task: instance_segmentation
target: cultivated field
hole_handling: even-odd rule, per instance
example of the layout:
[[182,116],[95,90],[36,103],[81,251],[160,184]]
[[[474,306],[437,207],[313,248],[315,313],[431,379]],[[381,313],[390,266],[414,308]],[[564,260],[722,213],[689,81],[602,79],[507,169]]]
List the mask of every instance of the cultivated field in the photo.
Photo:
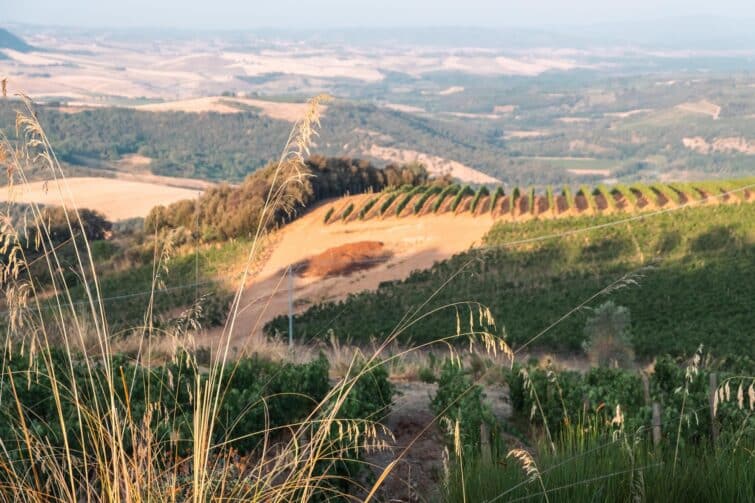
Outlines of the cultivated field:
[[32,182],[23,186],[5,187],[0,188],[0,200],[5,201],[12,200],[19,203],[36,203],[42,205],[59,205],[63,203],[76,208],[86,208],[98,211],[111,221],[115,221],[138,217],[145,217],[154,206],[197,197],[199,190],[159,184],[112,178],[76,177],[66,179],[58,184],[54,182]]
[[[211,112],[225,114],[237,113],[252,109],[258,109],[262,114],[274,119],[295,122],[303,117],[307,109],[307,103],[298,103],[276,102],[248,98],[226,97],[207,97],[173,101],[163,102],[134,106],[138,110],[156,112],[181,112],[194,113]],[[322,112],[326,111],[327,107],[323,105]]]

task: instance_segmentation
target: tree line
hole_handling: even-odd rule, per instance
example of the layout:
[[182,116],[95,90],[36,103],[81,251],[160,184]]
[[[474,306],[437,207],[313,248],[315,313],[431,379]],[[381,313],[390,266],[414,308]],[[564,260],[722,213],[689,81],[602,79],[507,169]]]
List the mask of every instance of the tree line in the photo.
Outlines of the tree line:
[[[148,233],[168,229],[186,228],[198,232],[204,240],[218,240],[253,235],[261,221],[265,229],[273,228],[293,219],[311,204],[324,199],[350,194],[380,191],[387,188],[408,185],[416,186],[426,184],[429,179],[427,171],[421,164],[389,165],[382,169],[365,160],[346,158],[327,158],[319,155],[310,157],[300,166],[287,162],[279,171],[277,163],[271,163],[263,169],[249,175],[237,186],[223,184],[209,189],[196,199],[179,201],[168,206],[156,206],[145,219],[145,229]],[[276,194],[275,201],[267,201],[270,194]]]

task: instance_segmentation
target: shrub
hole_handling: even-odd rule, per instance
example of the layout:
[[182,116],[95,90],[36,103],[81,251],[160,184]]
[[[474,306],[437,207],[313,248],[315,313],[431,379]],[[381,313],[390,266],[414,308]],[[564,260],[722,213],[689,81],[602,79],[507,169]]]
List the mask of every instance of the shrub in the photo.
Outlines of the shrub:
[[474,213],[480,201],[481,197],[490,195],[488,188],[485,186],[481,186],[475,194],[470,206],[470,212]]
[[424,191],[428,188],[426,187],[418,186],[407,192],[402,199],[396,206],[395,215],[399,216],[403,210],[415,195]]
[[465,185],[456,195],[453,200],[449,208],[452,212],[456,211],[457,207],[466,196],[470,196],[474,194],[474,193],[469,185]]
[[492,196],[491,200],[491,204],[490,206],[491,212],[495,211],[495,210],[500,199],[505,196],[505,193],[503,188],[499,186],[496,189]]
[[427,200],[432,196],[438,194],[442,192],[443,188],[439,186],[434,186],[429,189],[425,191],[415,204],[413,210],[413,214],[418,214],[423,208]]
[[480,440],[480,427],[483,422],[492,427],[495,425],[495,419],[489,407],[484,402],[482,388],[478,385],[473,383],[462,367],[447,359],[442,368],[438,382],[438,390],[431,404],[433,412],[444,422],[450,431],[450,439],[453,444],[453,429],[455,424],[459,424],[460,441],[465,448],[475,448],[479,446]]
[[354,208],[354,204],[350,203],[344,210],[341,215],[341,220],[346,220],[351,213],[353,212]]
[[453,184],[455,185],[450,185],[445,188],[439,195],[432,207],[432,212],[437,213],[441,206],[443,202],[447,196],[456,194],[460,189],[459,185]]
[[629,311],[626,307],[618,306],[612,301],[608,301],[594,310],[593,314],[586,322],[585,329],[586,341],[584,347],[592,363],[604,367],[609,366],[627,368],[632,366],[634,357],[629,330],[631,325]]
[[399,196],[400,192],[396,191],[389,194],[383,203],[381,204],[380,209],[380,215],[383,215],[390,207],[398,196]]
[[361,221],[366,215],[374,206],[379,199],[379,195],[369,200],[360,210],[358,216],[358,217]]

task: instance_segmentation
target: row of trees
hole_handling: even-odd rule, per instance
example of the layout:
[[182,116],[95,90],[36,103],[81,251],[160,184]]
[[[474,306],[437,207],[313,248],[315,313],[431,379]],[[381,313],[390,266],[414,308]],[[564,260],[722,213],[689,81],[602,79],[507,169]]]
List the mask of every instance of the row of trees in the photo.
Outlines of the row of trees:
[[[146,232],[154,232],[166,228],[184,228],[199,231],[205,240],[224,239],[247,236],[255,232],[262,218],[264,227],[269,229],[293,219],[309,205],[323,199],[350,194],[382,190],[386,188],[407,185],[422,185],[428,181],[428,173],[421,164],[411,164],[402,166],[390,165],[384,169],[377,168],[367,161],[347,158],[326,158],[319,155],[307,159],[302,167],[290,163],[277,170],[277,164],[273,163],[249,176],[239,185],[234,187],[226,184],[211,188],[195,200],[183,200],[168,206],[156,206],[145,219]],[[279,195],[265,213],[264,211],[270,193]]]

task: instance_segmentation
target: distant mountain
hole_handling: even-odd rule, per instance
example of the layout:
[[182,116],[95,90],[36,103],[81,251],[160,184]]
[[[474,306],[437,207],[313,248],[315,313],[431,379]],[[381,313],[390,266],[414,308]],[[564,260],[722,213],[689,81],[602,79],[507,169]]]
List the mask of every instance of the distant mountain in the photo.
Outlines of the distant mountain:
[[33,47],[29,45],[23,40],[5,29],[0,28],[0,49],[10,49],[21,52],[27,52],[32,51]]

